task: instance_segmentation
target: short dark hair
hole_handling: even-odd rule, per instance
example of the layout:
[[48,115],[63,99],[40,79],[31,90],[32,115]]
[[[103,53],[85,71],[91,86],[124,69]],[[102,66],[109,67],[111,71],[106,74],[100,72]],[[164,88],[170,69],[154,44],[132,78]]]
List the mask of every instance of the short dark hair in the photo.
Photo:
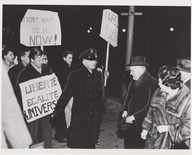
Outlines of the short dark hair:
[[162,84],[168,87],[171,87],[171,89],[178,89],[176,88],[180,87],[181,83],[182,83],[181,78],[181,74],[179,70],[175,67],[167,66],[163,66],[161,67],[160,68],[158,73],[158,77],[162,80]]
[[35,56],[38,55],[42,55],[43,53],[43,52],[40,48],[36,47],[32,49],[29,55],[30,60],[33,59],[35,59]]
[[14,53],[14,50],[12,48],[6,47],[2,50],[2,58],[4,61],[4,56],[8,54],[10,51]]
[[63,51],[61,55],[63,59],[64,56],[66,58],[68,54],[74,55],[74,52],[67,50],[65,51]]
[[18,55],[18,61],[21,62],[21,57],[25,55],[26,52],[30,52],[32,50],[29,48],[25,47],[20,49],[19,48]]

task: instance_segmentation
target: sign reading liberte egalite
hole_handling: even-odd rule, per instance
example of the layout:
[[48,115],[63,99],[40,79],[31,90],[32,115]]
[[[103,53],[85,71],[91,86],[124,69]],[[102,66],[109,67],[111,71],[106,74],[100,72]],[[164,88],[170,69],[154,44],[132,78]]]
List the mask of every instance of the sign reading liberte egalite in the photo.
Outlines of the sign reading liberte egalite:
[[38,10],[28,9],[23,18],[21,22],[20,29],[20,43],[26,46],[52,46],[61,45],[61,33],[60,20],[57,12],[50,11]]
[[53,73],[50,75],[49,75],[33,79],[27,81],[19,84],[21,91],[23,108],[23,112],[25,115],[26,120],[28,123],[48,115],[52,113],[62,92],[57,76]]

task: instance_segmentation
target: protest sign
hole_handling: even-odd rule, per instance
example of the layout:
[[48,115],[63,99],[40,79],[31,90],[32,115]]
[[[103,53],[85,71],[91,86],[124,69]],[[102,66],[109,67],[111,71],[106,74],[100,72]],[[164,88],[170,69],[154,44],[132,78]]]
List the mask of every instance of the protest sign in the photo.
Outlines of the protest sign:
[[61,45],[61,33],[60,20],[57,12],[48,11],[36,10],[28,9],[21,22],[20,29],[20,43],[26,46],[50,46]]
[[53,73],[54,74],[44,76],[27,81],[19,84],[21,92],[23,105],[24,114],[27,116],[26,120],[28,121],[26,122],[31,122],[47,115],[51,114],[53,111],[62,92],[61,89],[60,85],[57,78],[55,74]]
[[118,46],[117,45],[118,35],[118,15],[110,10],[111,9],[104,9],[103,11],[102,22],[101,27],[100,36],[114,47]]

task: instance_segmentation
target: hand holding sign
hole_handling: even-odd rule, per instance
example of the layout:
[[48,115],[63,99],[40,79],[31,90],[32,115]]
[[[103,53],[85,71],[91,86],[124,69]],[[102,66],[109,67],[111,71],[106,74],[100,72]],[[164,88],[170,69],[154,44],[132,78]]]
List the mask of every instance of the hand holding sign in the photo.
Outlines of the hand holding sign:
[[100,36],[105,40],[108,42],[107,45],[106,60],[104,76],[105,77],[104,82],[104,86],[106,86],[107,80],[109,77],[108,66],[109,50],[109,44],[110,44],[114,47],[118,46],[117,45],[118,35],[118,15],[110,10],[111,9],[106,9],[104,10],[103,11],[102,22],[101,27]]

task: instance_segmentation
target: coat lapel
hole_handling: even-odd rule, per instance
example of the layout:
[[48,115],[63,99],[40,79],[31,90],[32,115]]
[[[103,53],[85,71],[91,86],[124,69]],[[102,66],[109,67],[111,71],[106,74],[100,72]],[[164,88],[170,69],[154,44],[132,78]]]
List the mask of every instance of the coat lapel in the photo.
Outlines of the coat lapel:
[[188,104],[189,97],[189,93],[187,89],[184,88],[187,86],[183,85],[182,85],[179,91],[174,97],[175,98],[171,98],[167,101],[166,106],[166,112],[174,116],[179,118],[180,117],[181,117],[183,111],[186,106],[187,102]]

